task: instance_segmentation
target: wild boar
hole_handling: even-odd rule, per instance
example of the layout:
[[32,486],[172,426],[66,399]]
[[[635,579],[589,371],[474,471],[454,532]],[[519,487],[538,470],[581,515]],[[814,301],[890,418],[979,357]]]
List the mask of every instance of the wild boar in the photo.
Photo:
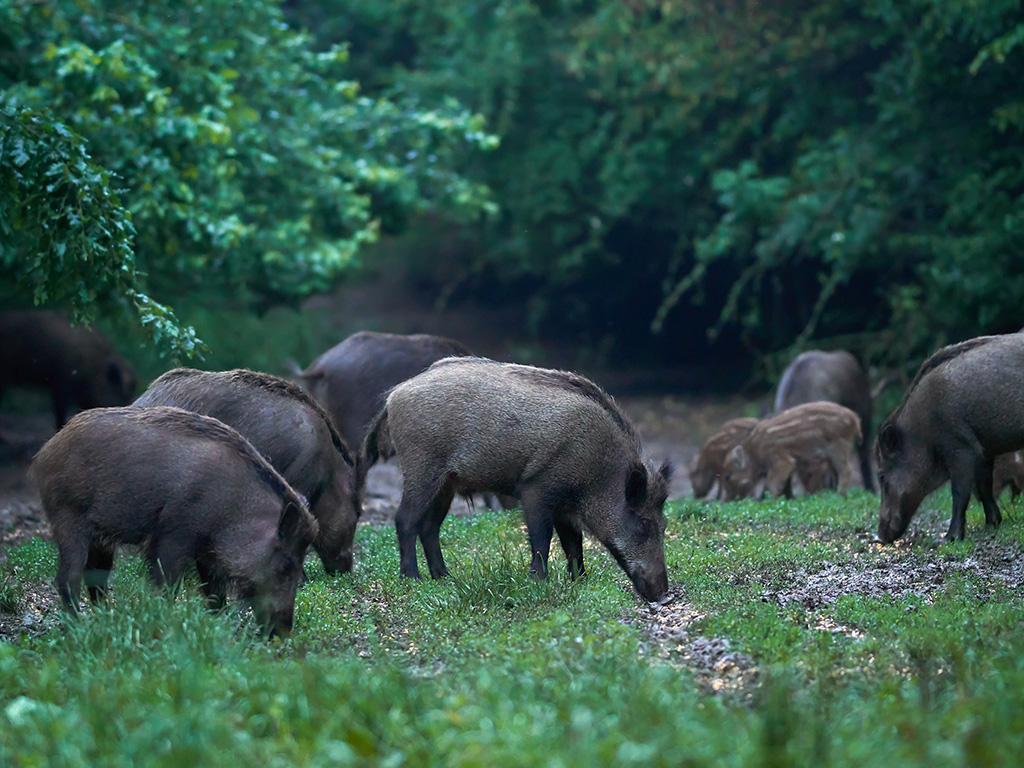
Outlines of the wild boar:
[[861,440],[860,418],[850,409],[831,402],[816,402],[797,406],[759,422],[744,441],[732,449],[726,457],[721,483],[726,501],[747,496],[760,481],[764,479],[766,492],[776,497],[789,491],[793,473],[801,462],[812,467],[824,459],[838,479],[838,488],[843,489],[849,486],[850,472],[849,462],[854,445]]
[[72,327],[63,315],[55,311],[27,310],[0,312],[0,399],[8,386],[32,387],[47,390],[51,394],[57,430],[65,425],[70,406],[75,405],[82,409],[129,404],[134,395],[138,379],[132,366],[119,356],[106,336],[97,330],[81,326]]
[[774,408],[776,415],[796,405],[818,401],[835,402],[850,409],[860,417],[863,436],[858,452],[864,487],[870,491],[874,491],[874,474],[871,463],[871,444],[870,437],[873,414],[873,403],[868,376],[852,354],[842,349],[830,352],[811,350],[798,355],[784,373],[778,387]]
[[887,418],[878,432],[877,451],[881,491],[878,537],[883,542],[891,542],[903,535],[923,499],[949,479],[952,487],[952,515],[946,535],[948,540],[964,539],[966,508],[974,490],[984,506],[986,524],[998,526],[1002,518],[993,493],[993,457],[1024,448],[1024,396],[1019,383],[1024,380],[1024,334],[1012,334],[978,337],[940,349],[923,363],[898,406]]
[[293,488],[306,497],[311,512],[318,522],[319,534],[312,544],[328,574],[351,572],[353,563],[353,542],[360,509],[355,479],[354,458],[323,408],[297,385],[273,375],[242,369],[219,372],[207,372],[186,368],[179,368],[164,373],[135,401],[134,406],[174,406],[215,418],[238,430]]
[[66,606],[77,611],[83,574],[93,601],[104,595],[117,544],[141,545],[155,584],[176,586],[190,560],[195,562],[210,607],[222,606],[230,586],[252,607],[257,620],[274,635],[288,634],[293,624],[295,598],[306,550],[317,534],[317,524],[297,492],[234,430],[215,419],[170,407],[92,409],[78,414],[38,452],[30,469],[30,478],[37,484],[58,550],[57,588]]
[[1010,489],[1012,501],[1016,499],[1024,488],[1024,457],[1019,450],[1011,453],[1001,454],[995,457],[993,465],[993,498],[998,501],[1007,487]]
[[[690,464],[688,469],[695,498],[705,498],[721,475],[726,455],[747,437],[759,420],[755,418],[743,417],[727,421],[720,430],[705,440],[698,454]],[[723,492],[719,483],[718,498],[721,499]]]
[[300,374],[304,387],[327,409],[342,436],[350,446],[358,447],[362,442],[371,421],[383,405],[385,396],[392,387],[423,371],[436,361],[449,356],[467,356],[472,353],[466,346],[452,339],[426,334],[407,335],[361,331],[351,335],[334,347],[322,354]]
[[448,358],[394,388],[372,424],[360,453],[369,466],[381,456],[398,455],[403,471],[403,493],[396,520],[402,575],[419,579],[415,540],[421,540],[431,576],[438,579],[448,573],[440,550],[439,531],[454,495],[488,491],[517,496],[522,502],[532,556],[530,572],[545,579],[552,533],[557,532],[572,576],[583,575],[583,529],[590,531],[611,553],[641,596],[653,602],[667,594],[668,580],[664,556],[665,504],[671,470],[666,462],[657,472],[643,462],[639,438],[630,422],[610,396],[591,381],[571,373],[473,358]]

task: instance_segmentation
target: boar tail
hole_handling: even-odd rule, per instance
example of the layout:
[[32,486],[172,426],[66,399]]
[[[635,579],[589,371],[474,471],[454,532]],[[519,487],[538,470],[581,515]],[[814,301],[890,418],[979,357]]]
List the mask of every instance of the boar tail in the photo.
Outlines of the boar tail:
[[391,439],[386,405],[373,419],[359,452],[358,464],[367,470],[380,460],[386,460],[394,455],[395,451]]

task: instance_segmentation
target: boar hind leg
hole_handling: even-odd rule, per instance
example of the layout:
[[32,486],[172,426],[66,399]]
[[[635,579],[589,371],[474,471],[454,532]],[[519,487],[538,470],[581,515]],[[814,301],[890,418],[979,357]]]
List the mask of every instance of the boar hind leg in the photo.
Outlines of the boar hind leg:
[[115,551],[113,547],[101,545],[94,542],[89,547],[88,555],[85,565],[84,577],[91,601],[95,603],[101,600],[106,596],[108,579],[112,568]]
[[551,541],[554,533],[554,517],[552,505],[542,492],[531,490],[521,494],[523,511],[531,552],[531,562],[529,570],[531,576],[546,580]]
[[440,547],[439,534],[440,528],[450,508],[454,495],[454,484],[448,481],[431,502],[425,515],[419,527],[419,537],[422,544],[429,571],[432,578],[439,579],[449,575]]
[[400,572],[402,576],[417,579],[421,578],[417,561],[416,543],[424,520],[429,511],[433,494],[419,489],[431,487],[423,483],[411,484],[407,478],[395,520],[395,525],[399,548],[400,560]]
[[155,537],[148,549],[148,556],[151,578],[158,587],[168,587],[175,593],[180,586],[185,565],[190,556],[185,546],[174,537]]
[[1002,521],[1002,516],[995,499],[993,491],[993,463],[983,459],[977,462],[975,469],[975,483],[978,496],[984,508],[986,525],[999,526]]
[[89,544],[89,536],[87,532],[71,531],[65,531],[56,535],[58,550],[57,590],[64,605],[73,612],[78,612],[83,573],[88,554]]
[[554,526],[567,560],[569,576],[574,579],[585,575],[585,570],[583,556],[583,535],[581,530],[577,527],[565,516],[560,516],[555,519]]
[[851,453],[847,447],[833,444],[826,449],[828,469],[828,475],[835,478],[833,487],[844,496],[850,486],[852,474],[850,465]]

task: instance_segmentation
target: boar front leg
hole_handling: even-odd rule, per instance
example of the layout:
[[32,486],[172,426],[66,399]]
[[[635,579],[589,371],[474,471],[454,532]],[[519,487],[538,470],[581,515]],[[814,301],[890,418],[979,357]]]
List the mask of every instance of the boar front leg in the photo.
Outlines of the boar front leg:
[[434,489],[439,487],[441,483],[419,482],[407,476],[403,488],[402,498],[396,514],[395,525],[399,548],[400,560],[400,574],[406,578],[421,579],[417,559],[416,545],[424,519],[427,515],[435,494]]
[[573,524],[567,516],[559,516],[555,518],[554,525],[567,560],[569,576],[574,579],[585,575],[585,570],[583,556],[583,534],[579,527]]
[[787,452],[781,452],[773,456],[768,467],[765,483],[765,490],[772,498],[777,498],[783,495],[796,467],[796,461],[792,455]]
[[222,609],[226,604],[228,583],[211,560],[209,554],[204,554],[195,560],[200,581],[200,588],[206,598],[208,609],[215,611]]
[[91,601],[95,603],[102,599],[106,596],[108,579],[112,568],[115,551],[113,547],[101,546],[94,542],[89,547],[88,555],[85,565],[84,577]]
[[552,505],[543,493],[534,492],[522,494],[522,503],[531,551],[530,575],[542,579],[546,579],[551,540],[554,533],[554,515]]
[[179,588],[183,575],[186,562],[191,557],[189,549],[176,536],[158,535],[152,538],[147,549],[147,558],[149,562],[151,580],[159,587],[169,587],[173,592]]
[[87,558],[90,538],[88,532],[76,530],[74,525],[56,529],[58,553],[57,590],[66,608],[73,612],[78,612],[83,572]]

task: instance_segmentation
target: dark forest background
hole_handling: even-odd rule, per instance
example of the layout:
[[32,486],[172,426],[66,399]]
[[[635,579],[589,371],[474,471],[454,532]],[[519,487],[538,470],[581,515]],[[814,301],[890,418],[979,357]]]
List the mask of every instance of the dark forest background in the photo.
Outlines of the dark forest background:
[[213,305],[258,318],[381,268],[379,240],[390,241],[386,268],[402,274],[439,307],[467,302],[516,303],[523,307],[521,334],[585,345],[590,356],[624,366],[697,365],[709,360],[740,360],[747,373],[774,376],[798,349],[846,347],[878,371],[911,371],[936,346],[971,336],[1012,331],[1024,326],[1024,264],[1018,243],[1024,226],[1024,13],[1019,2],[677,0],[320,0],[316,2],[116,2],[0,0],[0,277],[8,302],[62,304],[86,319],[100,315],[139,325],[168,356],[187,356],[212,337],[198,325],[198,335],[169,306]]

